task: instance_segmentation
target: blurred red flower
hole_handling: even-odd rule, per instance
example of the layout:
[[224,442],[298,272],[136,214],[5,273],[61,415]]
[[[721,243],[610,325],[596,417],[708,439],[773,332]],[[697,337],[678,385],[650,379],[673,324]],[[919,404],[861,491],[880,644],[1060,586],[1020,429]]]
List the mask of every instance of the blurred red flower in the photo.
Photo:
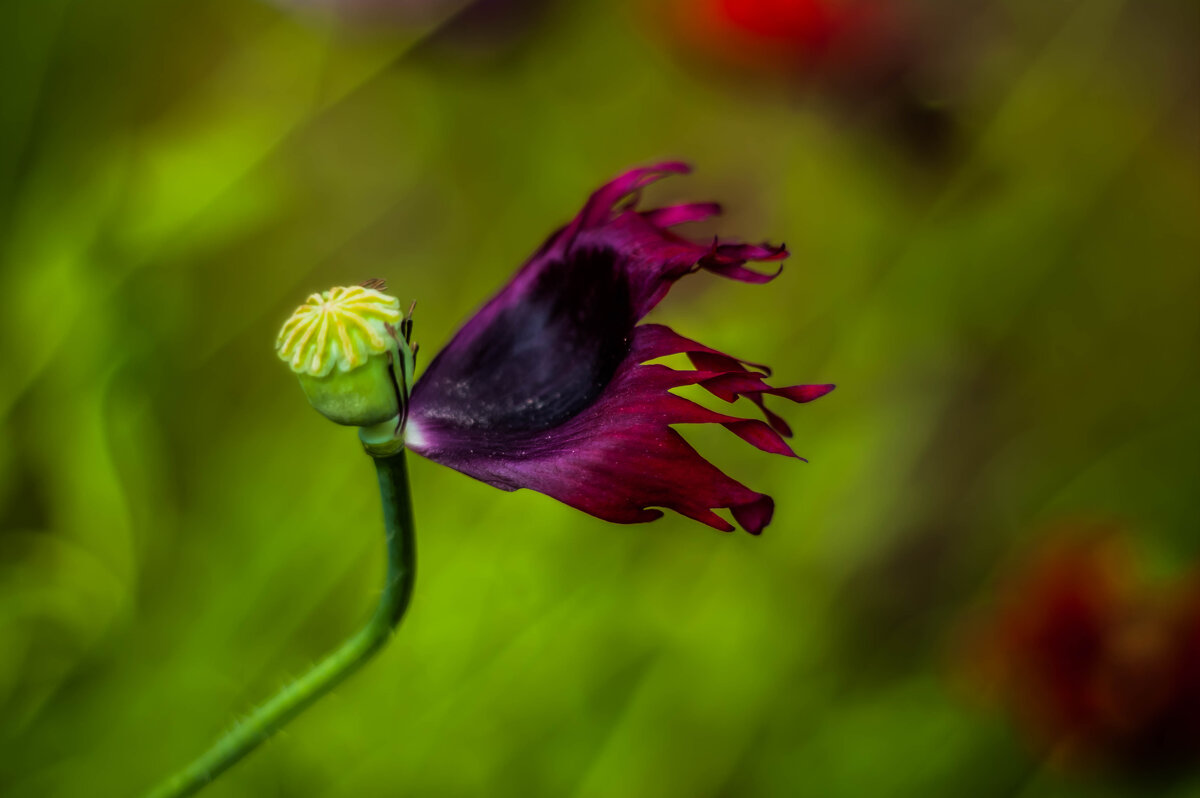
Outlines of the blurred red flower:
[[953,54],[965,46],[969,37],[956,4],[918,5],[897,0],[658,0],[655,24],[688,63],[750,78],[754,84],[775,84],[790,92],[796,88],[812,90],[831,101],[833,107],[860,127],[882,135],[918,160],[934,166],[953,156],[957,147],[957,125],[951,113],[951,76],[958,73]]
[[809,73],[821,71],[838,72],[872,70],[882,61],[890,60],[899,43],[902,29],[895,5],[887,0],[670,0],[666,5],[667,23],[685,45],[695,50],[737,66]]
[[1200,763],[1200,570],[1195,569],[1172,586],[1152,585],[1143,578],[1123,537],[1113,531],[1071,529],[1053,537],[1018,568],[1003,577],[994,605],[968,632],[969,667],[976,684],[985,685],[997,700],[1011,710],[1036,743],[1061,764],[1097,764],[1155,773]]

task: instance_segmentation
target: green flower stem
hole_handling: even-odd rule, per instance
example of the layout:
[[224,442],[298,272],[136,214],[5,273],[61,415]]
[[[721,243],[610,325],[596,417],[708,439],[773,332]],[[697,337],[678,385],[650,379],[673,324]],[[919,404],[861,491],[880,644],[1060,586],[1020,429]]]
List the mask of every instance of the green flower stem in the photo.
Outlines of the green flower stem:
[[409,604],[415,578],[415,541],[412,509],[404,449],[393,454],[375,458],[385,523],[387,558],[386,582],[376,611],[364,628],[305,674],[287,686],[228,731],[205,753],[148,794],[148,798],[177,798],[194,794],[269,738],[278,730],[355,671],[383,646],[402,619]]

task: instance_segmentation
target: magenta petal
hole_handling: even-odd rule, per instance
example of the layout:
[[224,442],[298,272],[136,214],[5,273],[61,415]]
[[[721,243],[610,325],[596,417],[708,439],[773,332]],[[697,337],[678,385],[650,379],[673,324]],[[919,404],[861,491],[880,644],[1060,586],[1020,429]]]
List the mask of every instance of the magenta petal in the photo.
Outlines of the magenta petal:
[[666,162],[655,166],[632,170],[622,175],[594,192],[585,205],[575,223],[581,226],[593,226],[602,224],[615,206],[629,195],[654,182],[671,174],[685,174],[690,172],[690,166],[681,162]]
[[712,371],[745,371],[747,367],[761,372],[763,376],[769,377],[772,373],[770,368],[765,365],[737,359],[699,343],[679,335],[669,328],[662,325],[648,324],[643,326],[647,350],[647,359],[675,354],[682,354],[686,353],[697,369]]
[[[700,203],[639,212],[632,208],[641,187],[668,174],[688,171],[684,164],[669,163],[625,174],[595,192],[575,220],[551,237],[505,288],[469,320],[431,364],[413,389],[409,410],[408,445],[416,452],[503,489],[532,488],[598,517],[623,524],[654,520],[664,507],[724,531],[734,528],[713,510],[727,508],[741,527],[757,535],[772,517],[773,500],[733,480],[700,456],[671,425],[715,422],[762,451],[796,457],[784,439],[791,432],[786,423],[764,405],[765,394],[800,402],[815,398],[832,386],[772,387],[764,381],[770,370],[693,342],[660,325],[635,326],[679,278],[702,269],[745,282],[765,282],[773,277],[743,267],[747,260],[773,261],[787,256],[783,247],[690,242],[665,228],[718,213],[716,204]],[[760,408],[767,421],[715,412],[670,392],[685,385],[698,385],[729,403],[745,396]],[[680,371],[646,361],[684,352],[697,370]]]
[[697,384],[724,401],[732,402],[741,396],[748,398],[758,406],[773,429],[784,437],[792,437],[791,429],[784,420],[766,407],[763,396],[767,394],[779,396],[800,403],[809,402],[830,392],[835,386],[831,384],[815,385],[803,385],[775,388],[766,384],[762,379],[771,375],[771,370],[766,366],[734,358],[679,335],[665,326],[657,325],[644,325],[638,329],[646,331],[647,350],[646,359],[676,354],[686,354],[698,370],[718,373],[714,376],[703,380]]
[[774,390],[773,393],[799,403],[807,403],[825,395],[836,387],[832,384],[821,384],[819,385],[798,385]]
[[650,224],[665,228],[689,222],[699,221],[721,213],[721,206],[716,203],[694,203],[667,207],[641,213],[642,217]]
[[702,262],[702,266],[707,270],[718,274],[727,278],[749,283],[762,284],[772,281],[782,273],[782,266],[773,273],[766,273],[758,272],[737,264],[712,262]]
[[781,417],[766,407],[762,394],[754,394],[749,397],[760,409],[770,426],[783,437],[792,437],[793,432],[787,422]]
[[755,419],[739,419],[729,422],[722,422],[722,425],[747,442],[766,452],[795,457],[796,455],[779,434],[768,425]]
[[[529,487],[608,521],[631,523],[657,518],[648,508],[665,507],[726,532],[733,528],[711,510],[726,507],[738,513],[741,506],[760,510],[744,512],[756,525],[743,527],[757,534],[769,519],[764,496],[731,479],[701,456],[669,425],[681,423],[719,423],[763,450],[792,454],[786,444],[763,422],[716,413],[671,393],[669,389],[696,382],[710,373],[676,371],[661,365],[642,365],[632,357],[624,363],[601,396],[578,415],[549,431],[493,440],[488,434],[439,428],[416,413],[416,432],[409,444],[417,452],[503,489]],[[638,351],[637,336],[644,328],[635,329],[633,351]]]
[[774,510],[774,501],[770,496],[762,495],[758,499],[744,504],[733,506],[731,512],[738,524],[752,534],[759,534],[771,520]]
[[772,281],[782,272],[782,265],[774,273],[764,273],[745,268],[742,264],[747,260],[766,261],[781,260],[789,255],[783,245],[776,247],[748,245],[722,245],[714,241],[710,252],[700,259],[699,264],[702,268],[730,279],[751,283],[762,284]]

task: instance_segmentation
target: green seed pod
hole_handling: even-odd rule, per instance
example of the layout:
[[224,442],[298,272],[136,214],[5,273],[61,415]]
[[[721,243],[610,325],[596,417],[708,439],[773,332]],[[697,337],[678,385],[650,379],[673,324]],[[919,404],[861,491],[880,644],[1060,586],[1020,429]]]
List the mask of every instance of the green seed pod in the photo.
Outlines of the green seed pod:
[[400,331],[405,320],[397,299],[371,287],[334,287],[326,292],[311,295],[283,325],[276,343],[277,353],[297,375],[304,391],[313,407],[335,423],[362,427],[375,425],[400,416],[407,400],[408,382],[411,378],[412,358],[407,341]]

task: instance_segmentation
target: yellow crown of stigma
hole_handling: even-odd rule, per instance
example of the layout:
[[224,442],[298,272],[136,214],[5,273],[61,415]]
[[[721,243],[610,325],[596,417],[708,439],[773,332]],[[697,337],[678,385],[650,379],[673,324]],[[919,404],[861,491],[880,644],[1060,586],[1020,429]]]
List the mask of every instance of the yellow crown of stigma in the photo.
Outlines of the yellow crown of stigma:
[[288,363],[294,372],[322,378],[335,369],[341,372],[348,372],[366,363],[369,357],[387,352],[392,341],[386,325],[399,323],[403,316],[399,307],[399,300],[374,289],[361,286],[334,287],[320,294],[312,294],[304,304],[297,308],[281,329],[276,344],[279,357]]

